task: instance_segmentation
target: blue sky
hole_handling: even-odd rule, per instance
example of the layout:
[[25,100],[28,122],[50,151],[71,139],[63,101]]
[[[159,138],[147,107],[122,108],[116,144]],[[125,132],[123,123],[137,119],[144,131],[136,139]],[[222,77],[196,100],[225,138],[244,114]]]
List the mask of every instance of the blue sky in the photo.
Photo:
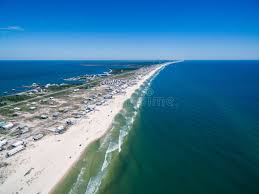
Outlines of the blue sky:
[[205,0],[138,0],[75,0],[71,1],[61,0],[0,0],[0,59],[159,59],[171,59],[175,58],[196,59],[259,59],[259,0]]

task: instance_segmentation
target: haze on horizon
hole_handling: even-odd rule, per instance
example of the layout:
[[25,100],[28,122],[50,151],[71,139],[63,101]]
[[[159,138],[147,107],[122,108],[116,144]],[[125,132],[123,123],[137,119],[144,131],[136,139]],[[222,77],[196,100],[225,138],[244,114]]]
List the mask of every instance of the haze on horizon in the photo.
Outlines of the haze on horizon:
[[259,59],[259,1],[255,0],[224,0],[198,0],[194,1],[186,0],[133,0],[121,1],[117,0],[103,1],[76,0],[72,1],[52,0],[39,1],[31,0],[0,0],[0,59],[121,59],[236,59]]

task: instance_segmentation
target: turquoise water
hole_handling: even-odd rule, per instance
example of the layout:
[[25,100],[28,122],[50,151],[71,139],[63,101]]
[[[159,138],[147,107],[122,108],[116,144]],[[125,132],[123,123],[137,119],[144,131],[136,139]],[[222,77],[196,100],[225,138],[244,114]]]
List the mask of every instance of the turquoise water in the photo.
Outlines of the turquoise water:
[[148,89],[151,79],[138,90],[133,94],[131,98],[124,103],[123,108],[120,112],[115,118],[112,124],[110,131],[104,137],[97,141],[91,144],[79,161],[75,166],[69,173],[69,174],[60,184],[55,190],[54,193],[65,193],[78,194],[83,193],[90,194],[97,193],[100,188],[102,183],[109,174],[109,171],[113,162],[115,162],[117,157],[119,157],[123,146],[133,126],[133,124],[138,114],[138,111],[140,107],[144,97]]
[[[162,71],[153,80],[150,85],[148,83],[139,90],[128,103],[125,103],[123,111],[117,117],[111,131],[103,138],[94,144],[83,157],[81,161],[59,187],[58,193],[144,194],[170,193],[183,194],[255,194],[259,193],[259,86],[259,61],[186,61],[184,62],[169,66]],[[77,190],[72,190],[73,186],[77,185]],[[85,173],[81,173],[83,168]]]

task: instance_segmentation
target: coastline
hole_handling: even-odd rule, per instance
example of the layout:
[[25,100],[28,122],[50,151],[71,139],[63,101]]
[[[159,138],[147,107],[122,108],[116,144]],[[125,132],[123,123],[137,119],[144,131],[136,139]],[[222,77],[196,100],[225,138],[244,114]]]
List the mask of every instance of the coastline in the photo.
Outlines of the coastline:
[[83,119],[62,135],[47,137],[25,150],[22,155],[18,155],[10,158],[11,163],[16,163],[12,173],[0,188],[0,193],[13,193],[17,192],[22,193],[50,193],[52,190],[69,171],[78,160],[90,144],[105,135],[109,130],[114,118],[122,108],[124,102],[129,99],[134,92],[147,80],[165,66],[164,64],[157,67],[139,80],[136,85],[127,88],[125,94],[116,96],[107,104],[102,106],[96,111],[90,113],[88,117]]

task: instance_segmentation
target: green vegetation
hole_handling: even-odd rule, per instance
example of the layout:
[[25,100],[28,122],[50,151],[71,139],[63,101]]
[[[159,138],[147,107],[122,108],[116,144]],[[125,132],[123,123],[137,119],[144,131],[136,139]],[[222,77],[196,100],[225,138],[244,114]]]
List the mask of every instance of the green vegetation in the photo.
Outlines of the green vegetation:
[[[49,102],[39,101],[46,98],[69,94],[71,92],[75,89],[89,89],[95,87],[100,84],[101,81],[107,78],[108,77],[98,77],[94,80],[86,83],[69,84],[59,85],[51,85],[46,89],[44,93],[37,93],[30,95],[24,93],[13,95],[0,97],[0,114],[7,116],[13,116],[14,111],[11,109],[15,106],[20,106],[22,112],[33,112],[33,110],[29,110],[29,107],[24,105],[25,101],[27,103],[33,102],[38,102],[42,104],[49,104],[47,103]],[[140,69],[135,67],[129,67],[131,68],[117,69],[113,69],[112,75],[108,78],[115,79],[122,79],[134,74],[135,70]]]
[[124,68],[116,69],[112,69],[112,73],[110,74],[115,75],[123,73],[126,73],[132,71],[134,71],[140,68],[132,67],[131,67],[129,68]]
[[19,102],[25,100],[27,100],[35,96],[30,96],[23,94],[19,94],[19,95],[3,96],[0,97],[0,107],[8,104],[13,103]]
[[13,116],[11,115],[15,112],[9,107],[8,108],[4,108],[0,109],[0,114],[4,116],[9,116],[7,117]]
[[125,72],[120,74],[117,74],[113,77],[116,79],[120,79],[125,78],[129,76],[134,74],[134,72],[132,71],[127,71],[129,72]]
[[0,134],[5,135],[9,133],[9,131],[5,129],[1,128],[0,129]]
[[1,101],[0,103],[0,107],[3,106],[7,105],[7,102],[5,102]]
[[65,84],[63,85],[52,85],[47,88],[48,91],[53,92],[54,92],[66,89],[77,86],[78,85],[82,85],[80,84]]

